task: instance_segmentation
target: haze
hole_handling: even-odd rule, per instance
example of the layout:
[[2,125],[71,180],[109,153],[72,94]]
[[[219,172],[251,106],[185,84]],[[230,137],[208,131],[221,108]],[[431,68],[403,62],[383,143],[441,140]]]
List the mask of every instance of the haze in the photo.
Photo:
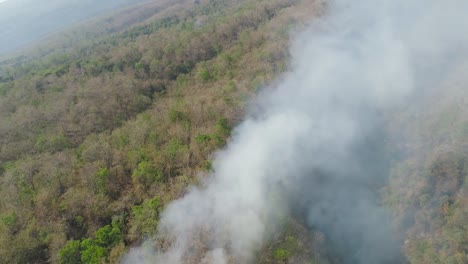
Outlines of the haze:
[[140,2],[144,2],[144,0],[102,0],[98,1],[86,0],[52,0],[48,1],[32,0],[0,0],[0,55],[17,49],[43,37],[48,34],[63,29],[92,16],[97,15],[110,10],[130,4]]

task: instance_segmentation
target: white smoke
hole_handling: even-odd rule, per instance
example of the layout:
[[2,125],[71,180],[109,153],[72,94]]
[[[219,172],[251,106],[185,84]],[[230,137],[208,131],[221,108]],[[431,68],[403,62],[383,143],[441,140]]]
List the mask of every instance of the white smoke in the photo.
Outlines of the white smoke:
[[378,202],[377,188],[385,181],[388,165],[384,150],[386,137],[383,131],[384,121],[380,113],[407,103],[430,86],[436,86],[455,63],[466,58],[468,46],[468,21],[465,14],[468,10],[468,0],[415,0],[411,1],[395,0],[336,0],[330,2],[327,15],[295,38],[291,50],[292,57],[291,70],[277,86],[264,92],[244,122],[235,131],[226,149],[218,153],[214,162],[214,172],[203,188],[194,188],[185,196],[169,205],[163,214],[159,225],[160,235],[171,242],[168,250],[156,252],[149,248],[134,248],[123,260],[127,263],[252,263],[271,232],[280,225],[282,216],[299,212],[311,225],[324,231],[344,263],[397,263],[400,258],[398,240],[393,237],[389,225],[390,219]]

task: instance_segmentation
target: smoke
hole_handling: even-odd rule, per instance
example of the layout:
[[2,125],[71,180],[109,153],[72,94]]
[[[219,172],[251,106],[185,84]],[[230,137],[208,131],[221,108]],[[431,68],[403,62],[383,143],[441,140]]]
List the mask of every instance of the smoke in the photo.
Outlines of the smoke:
[[272,232],[280,227],[284,216],[293,215],[303,217],[310,226],[323,231],[341,263],[402,263],[399,240],[392,234],[390,217],[380,205],[377,191],[388,176],[389,162],[384,113],[409,103],[438,84],[456,63],[467,58],[468,37],[463,30],[468,28],[468,19],[464,18],[468,2],[463,0],[415,0],[411,1],[395,0],[336,0],[329,3],[328,14],[296,37],[291,48],[292,60],[290,70],[276,86],[263,92],[243,123],[236,128],[227,147],[216,155],[213,173],[203,187],[191,189],[187,195],[169,205],[162,215],[159,228],[159,236],[165,238],[170,248],[154,252],[150,247],[133,248],[123,261],[127,263],[253,263],[256,255]]

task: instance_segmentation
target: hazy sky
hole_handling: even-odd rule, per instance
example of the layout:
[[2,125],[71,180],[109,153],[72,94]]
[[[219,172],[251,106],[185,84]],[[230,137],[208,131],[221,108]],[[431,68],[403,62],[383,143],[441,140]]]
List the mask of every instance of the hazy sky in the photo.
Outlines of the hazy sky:
[[102,0],[98,1],[90,0],[50,0],[46,1],[40,0],[0,0],[0,40],[0,54],[16,50],[21,47],[50,33],[66,28],[79,21],[123,5],[145,1],[143,0]]

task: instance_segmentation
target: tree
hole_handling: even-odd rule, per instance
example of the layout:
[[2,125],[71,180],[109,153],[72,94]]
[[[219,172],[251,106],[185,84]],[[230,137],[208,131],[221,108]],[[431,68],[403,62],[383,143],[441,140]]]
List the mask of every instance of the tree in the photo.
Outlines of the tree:
[[65,245],[59,252],[59,263],[62,264],[81,264],[80,241],[73,240],[69,240]]
[[107,254],[107,250],[103,247],[99,245],[92,239],[87,238],[89,239],[84,239],[81,243],[81,262],[84,264],[98,264],[103,263]]

